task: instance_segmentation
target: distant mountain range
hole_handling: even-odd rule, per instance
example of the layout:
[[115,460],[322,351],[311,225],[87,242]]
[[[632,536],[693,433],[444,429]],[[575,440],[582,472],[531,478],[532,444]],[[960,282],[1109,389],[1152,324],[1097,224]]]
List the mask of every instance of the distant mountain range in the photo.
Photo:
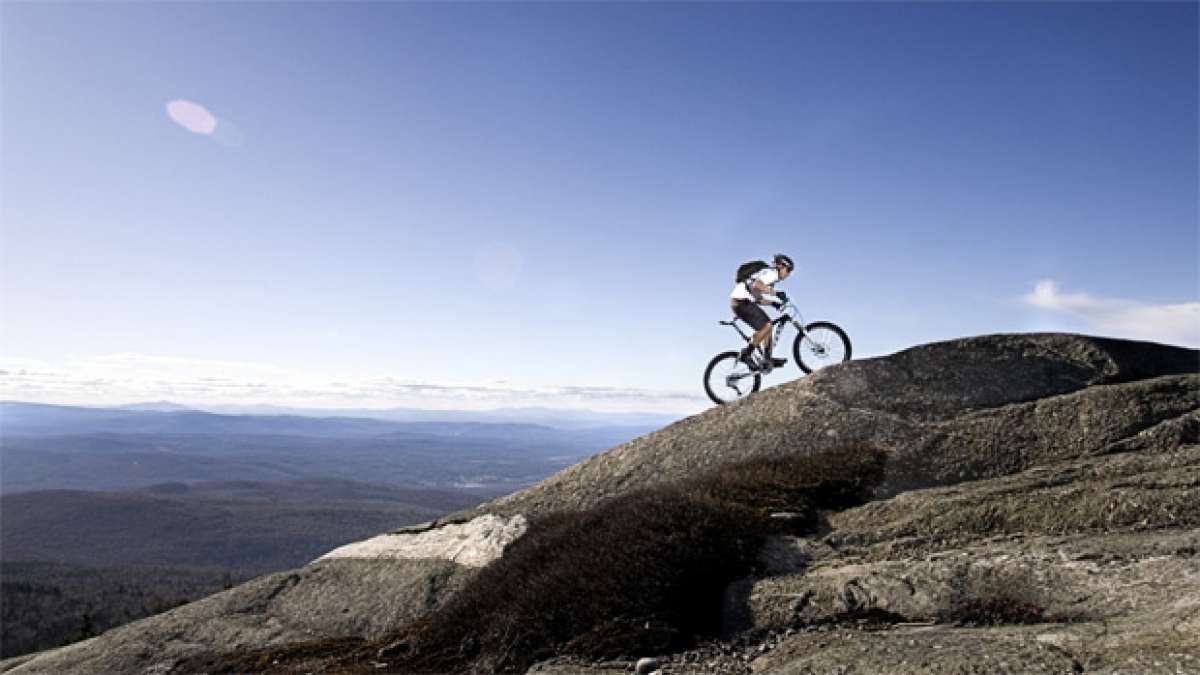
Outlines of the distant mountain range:
[[516,421],[440,420],[403,421],[343,416],[221,414],[177,408],[172,404],[157,403],[118,408],[96,408],[7,402],[0,403],[0,457],[6,470],[0,475],[0,492],[67,488],[91,490],[130,489],[157,483],[243,480],[266,481],[329,478],[429,487],[471,487],[498,494],[528,485],[582,458],[655,429],[655,426],[584,426],[582,417],[571,418],[576,427],[566,428]]
[[661,417],[550,410],[468,411],[256,409],[260,414],[204,411],[163,401],[104,408],[0,402],[0,571],[4,611],[2,657],[47,648],[157,612],[266,572],[299,566],[344,543],[462,509],[531,484],[583,458],[658,428]]
[[406,422],[462,422],[534,424],[566,429],[625,426],[660,428],[680,419],[683,415],[633,412],[604,412],[575,408],[526,407],[522,408],[500,408],[484,410],[445,410],[406,408],[373,409],[305,408],[267,405],[219,405],[187,406],[167,401],[155,401],[116,406],[111,409],[141,411],[168,412],[199,411],[233,415],[323,417],[347,417]]
[[581,411],[324,411],[269,407],[220,412],[195,410],[166,400],[106,408],[31,404],[7,400],[0,405],[0,568],[5,638],[0,657],[42,649],[151,614],[261,574],[299,566],[349,541],[445,514],[529,485],[585,457],[658,428],[667,418]]
[[167,401],[160,401],[156,402],[149,402],[128,404],[119,406],[112,406],[116,409],[142,411],[169,412],[175,412],[200,409],[174,403]]
[[0,531],[0,548],[3,562],[53,561],[57,563],[105,567],[150,566],[234,569],[248,573],[260,573],[305,563],[343,543],[408,524],[424,521],[478,503],[482,498],[461,490],[423,490],[327,479],[265,483],[249,481],[189,484],[168,482],[139,489],[108,492],[52,490],[8,494],[0,497],[3,527]]

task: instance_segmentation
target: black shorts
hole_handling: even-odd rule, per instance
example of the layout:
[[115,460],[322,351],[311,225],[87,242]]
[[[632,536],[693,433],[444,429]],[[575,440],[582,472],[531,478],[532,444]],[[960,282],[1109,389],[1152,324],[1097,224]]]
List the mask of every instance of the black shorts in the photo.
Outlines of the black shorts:
[[731,302],[732,308],[736,316],[748,324],[756,331],[771,322],[764,310],[757,304],[750,301],[736,300]]

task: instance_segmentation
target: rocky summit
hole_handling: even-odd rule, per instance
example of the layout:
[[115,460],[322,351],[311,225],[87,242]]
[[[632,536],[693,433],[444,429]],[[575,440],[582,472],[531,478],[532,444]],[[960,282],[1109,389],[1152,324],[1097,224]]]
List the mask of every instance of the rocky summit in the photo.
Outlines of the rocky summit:
[[266,577],[71,646],[0,663],[4,673],[388,672],[671,673],[1200,673],[1200,351],[1154,344],[1057,333],[980,336],[916,347],[885,357],[849,362],[702,413],[592,457],[528,489],[420,527],[390,533],[340,549],[302,568]]

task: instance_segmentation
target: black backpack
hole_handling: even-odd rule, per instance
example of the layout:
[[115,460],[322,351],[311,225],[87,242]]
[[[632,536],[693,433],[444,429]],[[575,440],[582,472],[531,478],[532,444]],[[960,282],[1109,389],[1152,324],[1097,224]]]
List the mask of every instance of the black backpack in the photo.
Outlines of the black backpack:
[[768,263],[762,260],[755,260],[743,264],[738,267],[736,275],[736,282],[741,283],[745,282],[754,274],[766,268],[771,267]]

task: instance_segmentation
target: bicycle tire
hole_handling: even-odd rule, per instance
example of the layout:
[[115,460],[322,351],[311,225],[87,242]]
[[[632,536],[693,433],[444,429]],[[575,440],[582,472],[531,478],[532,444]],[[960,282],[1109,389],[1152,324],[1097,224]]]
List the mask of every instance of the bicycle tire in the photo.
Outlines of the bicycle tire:
[[[721,405],[742,399],[759,390],[761,386],[761,373],[751,371],[740,360],[740,354],[736,351],[718,353],[708,364],[704,374],[704,385],[706,393],[714,403]],[[739,371],[739,366],[746,371],[741,379],[751,379],[751,388],[744,393],[728,383],[728,376]],[[732,361],[722,372],[718,373],[718,381],[714,383],[713,378],[714,372],[719,370],[726,359]],[[732,390],[736,395],[720,395],[726,388]],[[714,384],[721,386],[723,380],[726,386],[714,388]]]
[[793,357],[802,371],[809,374],[823,368],[850,360],[852,353],[851,341],[844,330],[832,323],[823,321],[809,324],[805,327],[804,334],[797,335],[793,344]]

